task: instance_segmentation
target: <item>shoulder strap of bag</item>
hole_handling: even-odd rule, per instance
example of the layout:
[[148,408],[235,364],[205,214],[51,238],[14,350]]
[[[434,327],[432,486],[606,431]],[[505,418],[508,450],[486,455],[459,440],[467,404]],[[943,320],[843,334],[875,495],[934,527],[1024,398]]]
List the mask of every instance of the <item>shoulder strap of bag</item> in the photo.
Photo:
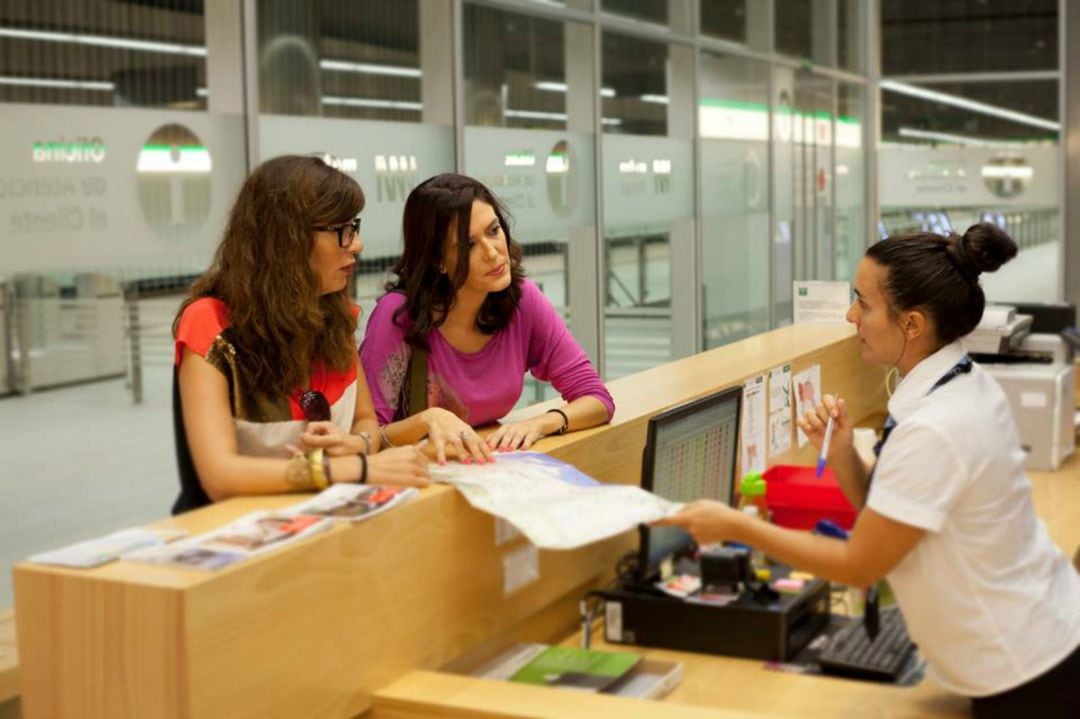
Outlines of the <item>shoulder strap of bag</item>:
[[409,367],[409,417],[427,409],[428,349],[413,348],[411,360]]

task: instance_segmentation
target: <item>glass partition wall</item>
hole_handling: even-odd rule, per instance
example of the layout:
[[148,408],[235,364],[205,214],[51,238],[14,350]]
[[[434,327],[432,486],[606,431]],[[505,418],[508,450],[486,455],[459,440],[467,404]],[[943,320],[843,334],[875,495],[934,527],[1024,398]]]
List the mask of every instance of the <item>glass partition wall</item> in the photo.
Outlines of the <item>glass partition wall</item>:
[[[585,309],[596,305],[595,268],[596,203],[595,198],[595,107],[590,69],[594,61],[594,37],[588,24],[530,16],[469,2],[464,9],[464,172],[482,181],[504,202],[511,214],[513,237],[523,248],[526,273],[563,314],[576,338],[595,356],[596,332],[593,313]],[[530,404],[553,395],[551,385],[529,379],[519,404]]]
[[604,247],[603,251],[605,366],[608,377],[619,377],[695,352],[693,322],[675,323],[675,309],[692,302],[695,283],[692,255],[695,229],[692,106],[692,53],[689,49],[604,31],[602,38],[602,88],[602,128]]
[[388,271],[400,253],[401,213],[409,190],[424,178],[454,169],[453,80],[448,31],[452,18],[452,5],[424,0],[370,0],[359,6],[346,0],[298,3],[287,0],[263,0],[257,5],[259,114],[254,128],[259,160],[287,153],[318,154],[359,181],[366,194],[363,229],[364,251],[357,264],[355,295],[366,315],[383,289]]

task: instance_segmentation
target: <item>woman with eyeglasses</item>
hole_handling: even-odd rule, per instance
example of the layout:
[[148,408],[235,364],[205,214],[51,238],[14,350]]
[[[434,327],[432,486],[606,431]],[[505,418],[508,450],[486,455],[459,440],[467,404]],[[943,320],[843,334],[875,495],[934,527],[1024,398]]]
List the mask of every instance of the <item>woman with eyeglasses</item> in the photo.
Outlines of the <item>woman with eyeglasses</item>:
[[971,698],[974,717],[1080,717],[1080,577],[1035,514],[1017,427],[1006,394],[991,376],[969,358],[960,339],[976,328],[983,314],[986,299],[978,279],[982,272],[993,272],[1018,253],[1017,246],[1003,230],[984,222],[947,237],[926,233],[893,236],[868,248],[855,276],[855,299],[846,317],[856,326],[863,360],[896,369],[900,379],[888,402],[889,415],[873,467],[866,467],[853,448],[853,429],[844,400],[829,396],[798,420],[814,447],[822,446],[830,417],[833,423],[827,458],[844,493],[859,512],[849,540],[843,541],[773,526],[713,501],[697,501],[656,525],[680,526],[702,543],[732,540],[753,546],[784,563],[848,585],[868,587],[887,577],[911,637],[928,663],[930,675],[946,689]]
[[359,310],[350,300],[346,289],[362,247],[359,212],[364,208],[365,196],[356,181],[314,157],[284,156],[267,161],[254,170],[241,188],[211,267],[193,285],[175,320],[174,426],[182,490],[173,508],[174,514],[233,496],[314,491],[338,482],[423,486],[427,484],[426,457],[413,445],[381,451],[378,424],[364,375],[357,361],[355,334]]
[[[371,384],[372,397],[387,442],[396,445],[429,437],[438,462],[445,463],[448,449],[464,462],[490,463],[494,452],[528,448],[541,437],[594,426],[609,420],[615,410],[612,398],[562,318],[536,285],[524,278],[521,249],[511,237],[505,209],[489,189],[476,180],[459,174],[442,174],[420,184],[407,197],[403,220],[404,249],[393,279],[371,315],[361,349],[362,364]],[[522,393],[525,373],[552,383],[566,404],[520,422],[504,423],[483,441],[472,429],[501,419],[513,408]],[[419,402],[409,387],[419,387]]]

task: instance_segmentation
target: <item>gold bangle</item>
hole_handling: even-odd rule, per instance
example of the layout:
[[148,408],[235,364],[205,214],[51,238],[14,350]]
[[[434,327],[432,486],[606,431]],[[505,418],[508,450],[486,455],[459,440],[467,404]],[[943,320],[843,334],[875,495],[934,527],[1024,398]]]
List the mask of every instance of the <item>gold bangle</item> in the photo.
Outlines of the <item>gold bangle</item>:
[[369,433],[365,431],[360,431],[357,436],[358,436],[363,440],[365,447],[363,454],[371,454],[371,437]]
[[329,482],[323,466],[323,448],[318,448],[311,451],[307,454],[308,464],[309,471],[315,488],[321,491],[325,489],[329,486]]

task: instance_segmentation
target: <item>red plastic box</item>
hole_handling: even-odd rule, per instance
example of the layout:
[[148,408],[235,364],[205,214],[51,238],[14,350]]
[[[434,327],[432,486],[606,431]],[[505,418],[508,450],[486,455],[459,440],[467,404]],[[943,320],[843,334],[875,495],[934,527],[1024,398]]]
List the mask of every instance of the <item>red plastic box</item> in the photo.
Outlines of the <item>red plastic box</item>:
[[852,529],[857,512],[843,494],[831,469],[826,468],[821,478],[815,477],[815,467],[776,465],[763,474],[766,481],[766,501],[772,516],[772,522],[780,526],[796,529],[812,529],[819,520],[827,519],[846,529]]

